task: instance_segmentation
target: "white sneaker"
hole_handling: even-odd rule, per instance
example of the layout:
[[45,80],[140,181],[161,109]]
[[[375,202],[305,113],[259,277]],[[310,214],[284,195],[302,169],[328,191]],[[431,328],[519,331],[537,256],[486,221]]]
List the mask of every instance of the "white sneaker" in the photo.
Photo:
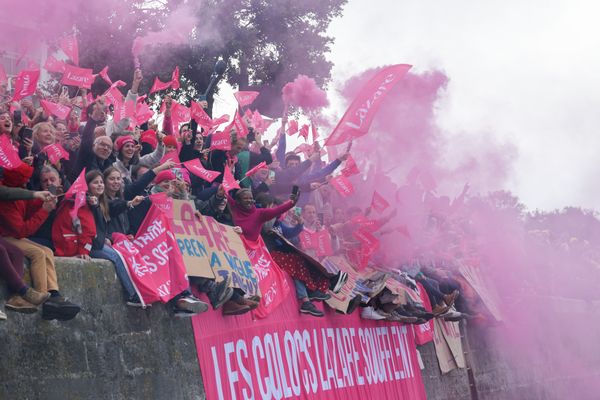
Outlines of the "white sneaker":
[[185,311],[191,313],[196,314],[204,312],[208,310],[208,304],[202,301],[191,295],[180,298],[176,301],[176,311]]
[[0,309],[0,320],[5,320],[7,319],[7,315],[2,311]]
[[387,318],[387,317],[388,316],[381,312],[374,309],[373,307],[369,306],[370,307],[363,308],[361,312],[361,318],[365,319],[376,320],[383,320]]

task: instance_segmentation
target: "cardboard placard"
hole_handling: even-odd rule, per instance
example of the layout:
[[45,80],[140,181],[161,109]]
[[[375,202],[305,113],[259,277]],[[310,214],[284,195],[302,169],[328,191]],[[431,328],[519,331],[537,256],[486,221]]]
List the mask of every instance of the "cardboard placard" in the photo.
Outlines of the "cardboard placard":
[[323,264],[326,269],[330,271],[335,271],[339,270],[348,273],[348,279],[338,294],[331,293],[331,298],[325,301],[329,306],[346,314],[349,305],[353,298],[360,295],[355,290],[358,274],[350,264],[346,261],[344,257],[336,256],[330,256],[323,259]]
[[239,234],[234,231],[232,227],[218,223],[213,218],[196,214],[194,203],[190,201],[173,200],[173,217],[172,224],[178,246],[183,256],[188,275],[213,279],[219,282],[231,273],[232,279],[232,286],[241,289],[248,294],[253,295],[260,294],[258,287],[258,281]]

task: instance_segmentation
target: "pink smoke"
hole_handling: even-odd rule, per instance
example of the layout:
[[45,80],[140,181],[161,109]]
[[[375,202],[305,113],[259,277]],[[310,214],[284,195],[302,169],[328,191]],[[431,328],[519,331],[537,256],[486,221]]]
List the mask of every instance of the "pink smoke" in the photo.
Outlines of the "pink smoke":
[[289,82],[282,88],[282,97],[284,102],[290,105],[302,108],[309,111],[318,109],[326,106],[329,104],[326,93],[325,91],[318,87],[315,80],[304,75],[299,75],[293,82]]

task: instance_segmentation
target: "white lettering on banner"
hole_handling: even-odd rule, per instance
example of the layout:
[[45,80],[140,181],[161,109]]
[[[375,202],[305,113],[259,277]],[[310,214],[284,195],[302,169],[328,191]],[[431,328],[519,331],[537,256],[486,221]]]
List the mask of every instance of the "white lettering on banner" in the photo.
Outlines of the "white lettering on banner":
[[386,85],[393,82],[395,78],[395,74],[391,73],[386,76],[385,80],[381,83],[379,87],[375,92],[370,99],[367,99],[366,103],[362,105],[356,112],[355,116],[356,115],[359,119],[358,124],[350,121],[346,121],[345,124],[351,128],[359,130],[363,125],[364,121],[367,117],[370,110],[379,97],[380,97],[389,89]]
[[[408,347],[407,326],[393,325],[358,329],[343,327],[319,328],[270,333],[254,336],[250,339],[238,339],[224,343],[222,346],[212,346],[211,351],[219,400],[225,400],[224,386],[229,388],[229,398],[249,400],[254,398],[266,400],[299,397],[329,390],[346,388],[368,384],[378,384],[414,378],[414,364]],[[223,369],[220,364],[223,359],[225,364]],[[316,355],[316,365],[312,360]],[[357,351],[359,343],[361,352]]]
[[149,225],[147,230],[143,234],[138,236],[133,242],[139,247],[143,247],[154,240],[167,230],[163,225],[162,220],[155,220]]
[[18,93],[22,96],[24,96],[28,93],[30,84],[31,84],[30,77],[27,73],[23,77],[23,83],[22,90]]

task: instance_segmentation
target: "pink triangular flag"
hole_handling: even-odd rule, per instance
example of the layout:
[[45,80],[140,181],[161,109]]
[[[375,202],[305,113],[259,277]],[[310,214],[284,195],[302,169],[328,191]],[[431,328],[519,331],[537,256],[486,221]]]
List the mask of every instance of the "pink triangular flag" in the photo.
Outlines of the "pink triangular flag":
[[234,189],[240,189],[240,187],[238,183],[235,179],[231,171],[228,166],[225,166],[224,169],[223,181],[222,182],[226,192],[228,192]]
[[253,102],[259,94],[259,92],[253,91],[239,91],[233,94],[241,108],[242,107],[247,106]]
[[15,84],[15,89],[13,97],[13,101],[17,101],[23,98],[34,94],[37,88],[37,84],[39,79],[40,74],[40,70],[22,70],[17,76]]
[[64,38],[59,41],[59,46],[68,58],[72,60],[75,65],[79,65],[79,59],[78,44],[77,40],[75,36],[70,36]]
[[309,126],[306,124],[305,124],[300,128],[299,132],[299,136],[304,138],[305,142],[308,138],[309,130]]
[[47,153],[48,159],[52,164],[56,164],[61,159],[69,160],[69,154],[60,144],[56,143],[44,147],[41,151]]
[[245,176],[249,177],[253,175],[262,169],[268,169],[267,163],[263,161],[251,169],[246,172]]
[[155,92],[165,90],[171,87],[172,82],[171,81],[167,82],[163,82],[157,77],[155,77],[155,79],[149,93],[151,94]]
[[49,55],[46,60],[44,67],[48,72],[64,73],[65,71],[65,64],[63,61],[56,59],[53,55]]
[[78,177],[73,183],[65,195],[65,199],[70,199],[74,198],[75,202],[73,208],[70,212],[70,214],[73,219],[76,217],[78,209],[82,207],[85,203],[86,199],[87,185],[85,179],[86,169],[84,168]]
[[333,178],[328,182],[339,192],[342,197],[347,197],[354,193],[354,188],[350,181],[343,175],[338,176]]
[[346,160],[345,165],[341,172],[345,177],[349,177],[355,175],[360,174],[360,172],[357,166],[355,161],[350,154]]
[[7,169],[14,169],[18,167],[22,162],[20,159],[16,150],[12,144],[10,139],[8,135],[2,134],[0,137],[0,167]]
[[380,195],[377,191],[374,191],[371,206],[374,210],[380,213],[387,209],[390,205],[384,197]]
[[291,136],[298,132],[299,128],[298,123],[298,121],[294,120],[290,120],[288,124],[287,134],[290,136]]
[[66,120],[71,110],[71,108],[65,105],[44,100],[40,100],[40,104],[44,110],[48,115],[56,115],[59,119]]
[[171,83],[171,88],[175,90],[179,89],[180,88],[179,75],[179,70],[178,66],[176,66],[172,74]]
[[171,161],[177,164],[181,164],[178,153],[175,149],[165,154],[164,155],[159,162],[159,166],[168,161]]

